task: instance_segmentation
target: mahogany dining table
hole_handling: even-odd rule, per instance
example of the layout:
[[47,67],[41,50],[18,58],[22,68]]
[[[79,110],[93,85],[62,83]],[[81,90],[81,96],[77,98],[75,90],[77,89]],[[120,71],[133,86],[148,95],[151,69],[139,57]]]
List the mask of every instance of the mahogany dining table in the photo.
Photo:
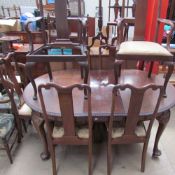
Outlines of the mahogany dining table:
[[[92,115],[95,123],[103,123],[107,122],[110,116],[111,111],[112,97],[112,89],[115,83],[114,71],[110,70],[91,70],[89,73],[89,78],[88,83],[91,88],[91,95]],[[153,151],[153,156],[156,157],[161,155],[161,151],[159,150],[158,145],[160,138],[169,120],[170,116],[170,110],[175,104],[175,90],[174,86],[168,83],[166,91],[167,95],[166,97],[162,97],[158,113],[157,119],[159,123],[155,140]],[[154,83],[154,84],[163,85],[164,79],[162,75],[153,75],[149,79],[146,71],[127,69],[129,70],[122,70],[121,76],[118,82],[121,84],[130,84],[137,87],[141,87],[147,84]],[[66,86],[79,83],[83,83],[83,79],[81,79],[80,72],[77,70],[65,70],[63,71],[59,71],[53,72],[53,78],[52,82],[62,86]],[[60,116],[60,113],[58,97],[53,89],[49,90],[43,90],[43,95],[45,100],[46,106],[46,110],[53,120],[57,118],[54,116]],[[74,114],[77,119],[84,119],[87,115],[87,101],[84,97],[84,92],[80,92],[77,88],[73,92],[73,98]],[[34,91],[30,82],[24,90],[24,99],[26,103],[34,112],[34,120],[42,119],[42,111],[40,103],[39,96],[36,101],[33,99]],[[140,114],[141,120],[146,120],[152,114],[153,110],[157,97],[157,93],[151,91],[147,91],[144,97],[142,108]],[[129,89],[120,93],[117,97],[116,109],[115,113],[116,119],[121,120],[122,118],[127,116],[127,111],[129,103]],[[43,142],[44,149],[41,155],[41,159],[45,159],[49,158],[49,154],[46,137],[44,129],[43,128],[40,136]],[[48,74],[45,74],[35,79],[36,86],[50,82]]]

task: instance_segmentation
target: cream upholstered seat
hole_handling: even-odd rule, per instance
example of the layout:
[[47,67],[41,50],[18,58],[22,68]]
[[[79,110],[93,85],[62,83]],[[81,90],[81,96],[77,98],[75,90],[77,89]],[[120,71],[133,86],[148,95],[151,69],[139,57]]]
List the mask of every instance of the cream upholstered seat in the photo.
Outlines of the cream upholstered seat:
[[18,75],[16,75],[17,82],[18,82],[19,84],[23,82],[21,82],[21,77]]
[[[114,127],[112,130],[112,138],[115,138],[122,137],[122,136],[124,133],[124,127]],[[145,130],[144,125],[139,125],[136,127],[135,134],[140,137],[142,136],[145,136],[146,135],[146,131]]]
[[127,42],[123,42],[120,46],[120,48],[117,54],[118,55],[143,55],[147,56],[145,55],[160,56],[170,56],[171,58],[172,54],[170,52],[159,44],[154,42],[142,41],[125,41]]
[[[99,47],[91,47],[90,50],[90,55],[96,56],[94,55],[99,55]],[[109,55],[109,50],[105,49],[102,49],[101,54],[102,52],[102,55],[106,56],[104,55]]]
[[20,108],[18,111],[19,115],[26,116],[31,116],[32,114],[32,110],[28,105],[24,103]]
[[[83,127],[79,128],[76,128],[76,135],[80,138],[85,139],[89,138],[89,131],[87,127]],[[64,133],[64,128],[62,127],[54,126],[53,132],[52,135],[53,138],[59,138],[63,137]]]

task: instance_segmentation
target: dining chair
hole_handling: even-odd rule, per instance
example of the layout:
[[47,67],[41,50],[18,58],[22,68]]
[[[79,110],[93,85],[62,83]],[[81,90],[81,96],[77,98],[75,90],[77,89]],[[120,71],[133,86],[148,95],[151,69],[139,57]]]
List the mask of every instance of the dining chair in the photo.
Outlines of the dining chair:
[[[121,144],[142,143],[143,143],[143,147],[141,165],[141,171],[144,172],[145,168],[145,163],[148,144],[151,132],[152,127],[155,119],[157,115],[157,113],[161,99],[163,90],[163,87],[158,85],[150,84],[143,87],[138,88],[128,84],[122,85],[118,85],[114,86],[112,94],[112,101],[111,114],[108,125],[107,130],[108,128],[108,133],[107,154],[107,174],[109,175],[111,174],[112,154],[112,145]],[[116,102],[116,96],[121,96],[121,101],[122,99],[122,92],[127,92],[125,91],[129,89],[131,93],[130,98],[131,99],[126,101],[129,101],[127,116],[123,123],[122,124],[118,124],[116,120],[115,114]],[[149,94],[146,94],[147,92],[152,93],[157,93],[157,101],[155,105],[150,113],[150,117],[146,118],[147,122],[149,122],[147,127],[145,126],[144,121],[144,117],[140,115],[141,109],[142,111],[145,106],[143,104],[148,102],[144,101],[144,96]]]
[[[93,38],[92,40],[89,36],[88,43],[88,48],[87,46],[88,51],[88,55],[89,65],[90,69],[107,69],[111,68],[110,62],[112,62],[112,68],[115,61],[115,55],[117,51],[119,48],[121,42],[123,42],[124,38],[125,27],[123,21],[123,19],[120,19],[114,22],[108,22],[107,25],[106,30],[103,31],[107,37],[107,43],[105,43],[97,39],[96,39],[94,43],[93,42]],[[116,32],[114,33],[112,33],[113,27],[115,27]],[[104,60],[106,59],[108,62],[108,64],[105,64]],[[98,62],[98,64],[95,63]],[[109,67],[107,66],[110,65]]]
[[[172,21],[167,19],[161,19],[162,0],[158,0],[157,5],[157,11],[155,12],[157,20],[155,24],[155,32],[154,41],[150,42],[149,41],[145,41],[144,39],[139,33],[138,21],[135,22],[138,23],[134,25],[136,25],[134,33],[134,41],[129,41],[123,42],[120,46],[120,48],[116,55],[116,62],[114,67],[117,69],[119,65],[117,62],[118,60],[133,61],[139,61],[139,66],[138,66],[140,70],[144,70],[145,68],[145,63],[150,62],[150,65],[148,69],[148,77],[150,78],[152,74],[153,70],[154,62],[157,61],[161,64],[167,67],[167,70],[165,75],[164,88],[164,96],[166,96],[166,88],[169,80],[172,74],[174,69],[173,60],[173,54],[171,53],[170,44],[170,37],[174,29],[174,25]],[[164,26],[165,24],[170,25],[172,28],[168,37],[167,42],[167,47],[165,48],[160,44],[158,43],[160,39],[160,32],[162,28],[163,24]],[[140,5],[139,5],[136,0],[136,8],[135,15],[136,19],[139,19],[139,17],[141,9]],[[115,73],[116,83],[118,82],[117,73],[118,71],[115,71],[116,75]],[[122,21],[125,22],[125,20]]]
[[84,0],[68,0],[68,5],[70,12],[69,16],[75,17],[79,16],[80,17],[85,16],[85,4]]
[[[48,84],[43,84],[39,85],[38,90],[43,115],[45,120],[47,132],[47,139],[51,156],[52,162],[53,175],[57,175],[56,165],[55,150],[55,146],[59,144],[68,145],[88,145],[89,167],[89,175],[93,174],[92,173],[92,131],[93,123],[91,111],[91,90],[89,86],[84,84],[77,84],[66,87],[64,87],[57,85],[53,83],[46,83]],[[73,96],[72,91],[76,88],[78,88],[78,90],[86,90],[88,98],[87,101],[88,109],[87,116],[87,126],[78,126],[76,125],[76,121],[74,113],[73,101],[76,100]],[[46,102],[44,98],[44,93],[46,93],[46,90],[52,93],[55,91],[56,99],[58,96],[59,104],[54,104],[60,106],[60,116],[56,117],[52,120],[47,112]],[[61,120],[61,125],[56,125],[56,121],[58,121]],[[53,125],[53,121],[54,119],[54,123]]]
[[2,111],[2,108],[3,106],[6,111],[7,107],[8,106],[9,106],[10,99],[6,97],[1,96],[0,103],[0,107],[1,111],[0,116],[0,138],[2,145],[2,147],[0,147],[0,150],[4,150],[6,151],[11,164],[13,163],[11,152],[12,149],[14,145],[18,138],[18,143],[19,141],[19,131],[17,125],[16,120],[13,114]]
[[[69,31],[69,38],[70,38],[72,42],[81,43],[86,43],[87,35],[86,37],[87,29],[87,18],[79,17],[68,17]],[[48,43],[55,42],[57,38],[56,23],[56,18],[55,16],[51,16],[48,14],[47,18],[48,34]]]
[[[24,130],[27,131],[26,124],[25,126],[25,121],[27,121],[31,120],[32,111],[30,107],[26,104],[25,103],[23,97],[23,91],[19,83],[18,83],[17,79],[15,75],[15,71],[12,63],[13,53],[9,53],[6,57],[2,58],[0,62],[0,79],[3,86],[10,100],[11,104],[11,110],[14,115],[17,119],[17,124],[19,128],[20,134],[22,137],[22,125],[24,126]],[[22,63],[18,64],[17,62],[18,66],[22,66]],[[24,67],[20,67],[23,68],[24,70]]]

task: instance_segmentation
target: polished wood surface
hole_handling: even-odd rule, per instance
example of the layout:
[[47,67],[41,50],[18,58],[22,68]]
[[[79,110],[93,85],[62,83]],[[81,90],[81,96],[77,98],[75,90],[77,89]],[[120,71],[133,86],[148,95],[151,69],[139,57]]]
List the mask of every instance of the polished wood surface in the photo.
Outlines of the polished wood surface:
[[[52,83],[53,84],[49,83],[45,85],[42,84],[38,86],[38,91],[41,103],[43,114],[45,120],[47,131],[47,135],[49,148],[51,156],[52,162],[53,175],[57,175],[56,165],[55,150],[55,146],[63,144],[64,145],[86,145],[88,146],[89,168],[89,175],[92,175],[92,133],[93,123],[91,111],[91,90],[89,86],[87,85],[78,84],[67,87],[63,87]],[[72,96],[72,92],[75,88],[79,89],[81,91],[86,91],[88,97],[87,102],[88,100],[88,111],[87,120],[86,124],[88,128],[88,137],[80,137],[76,134],[77,132],[77,126],[74,115],[73,101]],[[46,111],[45,103],[46,105],[46,103],[43,97],[43,92],[44,88],[45,90],[54,89],[57,93],[57,99],[59,99],[61,112],[62,124],[60,127],[62,127],[64,131],[63,130],[64,133],[62,137],[55,136],[55,138],[53,135],[55,126],[53,126],[53,124],[49,118],[50,118]]]
[[[7,34],[5,35],[10,36],[16,36],[20,37],[20,40],[24,43],[29,43],[28,35],[26,31],[10,31],[5,33]],[[31,36],[32,35],[33,42],[37,44],[43,43],[44,40],[42,36],[42,32],[40,31],[34,31],[36,32],[32,32]]]
[[[27,54],[28,53],[30,48],[29,49],[29,44],[23,44],[21,47],[16,50],[15,51],[16,54],[18,54],[22,53]],[[34,44],[34,50],[35,50],[43,46],[43,44]]]
[[0,36],[0,41],[12,42],[15,41],[20,40],[20,37],[16,36],[2,36],[1,38]]
[[[152,129],[153,123],[157,115],[157,113],[162,96],[163,90],[163,86],[153,85],[149,85],[151,84],[141,87],[143,88],[136,88],[131,85],[126,84],[124,85],[116,85],[113,89],[111,113],[107,127],[108,135],[107,157],[107,169],[108,175],[111,175],[112,159],[112,145],[121,144],[143,143],[143,147],[141,163],[141,171],[144,172],[145,168],[145,164],[146,156],[150,134]],[[115,106],[116,96],[118,95],[118,91],[125,91],[126,89],[130,89],[131,93],[130,101],[129,105],[128,112],[126,119],[123,123],[125,123],[121,126],[115,127],[115,115],[114,117]],[[148,90],[157,91],[158,91],[158,96],[156,101],[155,102],[153,112],[151,116],[147,121],[148,126],[146,130],[145,127],[144,122],[140,122],[140,111],[145,101],[143,100],[145,95],[145,94]],[[115,129],[120,129],[122,128],[124,132],[120,136],[114,137]],[[143,129],[144,133],[145,134],[139,135],[138,135],[136,131],[138,127]]]
[[[91,88],[92,92],[92,114],[95,120],[106,120],[110,114],[111,106],[112,93],[112,89],[115,83],[113,71],[91,71],[89,77],[89,84]],[[120,84],[130,84],[134,86],[139,87],[143,86],[147,84],[154,83],[159,85],[163,85],[164,79],[160,76],[154,76],[154,75],[150,78],[147,77],[147,73],[143,71],[137,70],[124,70],[121,74],[119,81]],[[53,72],[53,82],[62,86],[66,86],[77,83],[83,83],[78,71],[62,71],[58,72]],[[76,98],[74,105],[75,116],[80,117],[87,116],[87,102],[84,98],[84,94],[80,93],[75,90],[73,93],[73,97]],[[55,92],[51,90],[50,92],[47,91],[43,92],[44,97],[46,102],[46,108],[47,112],[51,115],[60,115],[60,111],[57,105],[58,101],[55,97]],[[172,85],[168,84],[167,89],[167,98],[162,98],[160,106],[158,113],[168,110],[175,105],[175,89]],[[128,99],[129,91],[126,91],[119,94],[121,95],[117,98],[115,114],[122,116],[127,114],[128,104],[129,104]],[[29,84],[24,91],[24,98],[26,102],[34,111],[41,112],[41,108],[39,100],[33,100],[33,96],[34,92],[31,84]],[[150,92],[144,97],[145,102],[140,114],[144,116],[151,114],[153,109],[153,105],[157,97]],[[37,88],[39,84],[51,82],[48,75],[44,75],[34,80],[36,81]]]

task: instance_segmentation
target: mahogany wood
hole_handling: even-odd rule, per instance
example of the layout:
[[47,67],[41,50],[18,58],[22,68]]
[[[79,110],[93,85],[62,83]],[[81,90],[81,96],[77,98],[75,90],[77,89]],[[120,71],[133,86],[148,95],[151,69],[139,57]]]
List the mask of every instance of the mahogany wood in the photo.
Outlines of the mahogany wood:
[[[6,91],[9,97],[11,104],[12,113],[14,114],[19,132],[18,140],[20,141],[22,136],[22,120],[27,120],[31,119],[31,115],[23,115],[19,114],[19,109],[24,105],[23,92],[16,78],[14,68],[12,64],[13,54],[14,53],[9,53],[7,56],[1,59],[0,72],[0,79],[2,83],[2,84]],[[22,75],[23,77],[25,72],[24,69],[24,65],[16,63],[15,65],[18,66],[18,70],[19,68],[23,69],[23,75]],[[16,94],[19,101],[18,105],[15,100],[15,94]]]
[[[111,107],[112,89],[115,83],[115,79],[113,71],[102,71],[90,71],[89,78],[89,85],[91,89],[92,116],[95,122],[104,122],[108,121],[111,111]],[[167,97],[161,99],[160,106],[158,110],[158,115],[157,120],[159,121],[159,125],[153,152],[153,156],[160,156],[161,154],[158,145],[160,138],[168,122],[170,110],[175,104],[175,88],[171,84],[167,84]],[[151,83],[154,83],[158,85],[163,85],[164,81],[163,77],[154,75],[150,78],[146,77],[147,73],[143,71],[137,70],[123,70],[119,78],[118,82],[121,84],[130,84],[137,87],[141,87]],[[77,83],[83,83],[78,71],[60,71],[53,73],[53,78],[52,82],[61,86],[68,86]],[[79,92],[76,89],[73,93],[73,97],[76,98],[74,105],[74,114],[78,121],[82,119],[87,116],[87,100],[84,99],[84,94]],[[46,103],[46,109],[47,113],[51,116],[60,116],[60,111],[57,105],[58,103],[55,92],[50,93],[42,92]],[[120,120],[127,115],[127,111],[129,103],[128,98],[128,91],[121,93],[121,97],[117,98],[115,112],[116,119]],[[24,89],[24,100],[33,110],[37,112],[42,113],[39,99],[37,100],[33,100],[33,96],[34,92],[31,83]],[[144,105],[142,109],[140,114],[143,120],[145,120],[152,114],[152,110],[157,98],[155,94],[149,92],[144,100]],[[39,84],[48,83],[50,82],[48,75],[43,75],[35,80],[37,88]],[[54,117],[50,119],[57,119]]]
[[[59,144],[78,145],[88,145],[89,159],[89,175],[93,174],[92,173],[92,131],[93,123],[91,111],[91,90],[89,86],[87,85],[83,85],[77,84],[67,87],[60,86],[53,83],[49,83],[45,84],[40,84],[38,88],[39,95],[43,113],[47,129],[47,139],[51,156],[52,160],[53,175],[57,175],[56,167],[55,150],[55,146]],[[75,88],[77,88],[79,92],[80,91],[85,90],[87,93],[88,98],[87,102],[88,108],[88,115],[87,119],[88,133],[89,137],[87,138],[79,138],[76,134],[76,121],[74,116],[74,112],[73,103],[77,99],[73,99],[72,93]],[[52,124],[50,118],[46,110],[46,105],[47,105],[45,100],[43,94],[45,90],[52,92],[55,91],[56,93],[57,103],[59,100],[59,103],[55,104],[60,106],[62,121],[61,119],[62,124],[63,125],[59,126],[64,128],[64,135],[61,137],[55,138],[54,139],[52,135],[53,131],[53,122]],[[55,116],[55,121],[56,120],[58,120],[56,118],[61,118]]]
[[[143,87],[139,88],[135,88],[134,86],[127,84],[123,85],[118,85],[114,86],[112,93],[112,100],[111,115],[109,120],[108,129],[108,138],[107,159],[107,169],[108,175],[112,174],[111,173],[112,153],[112,145],[119,144],[144,143],[143,148],[141,166],[141,171],[144,172],[145,168],[145,162],[147,149],[151,131],[153,124],[154,120],[155,120],[162,96],[163,90],[163,86],[151,85],[147,85]],[[125,89],[130,90],[131,94],[128,100],[129,102],[128,113],[126,119],[120,127],[123,127],[124,131],[124,133],[120,136],[116,138],[113,138],[112,135],[115,122],[114,112],[115,110],[115,106],[116,100],[120,94],[121,91],[125,91],[127,90]],[[141,122],[140,113],[141,109],[144,104],[144,100],[143,100],[145,95],[146,95],[147,90],[158,91],[157,98],[157,100],[156,100],[153,108],[152,115],[147,121],[149,121],[148,127],[145,131],[145,135],[139,136],[136,135],[135,131],[139,124],[143,126],[144,124],[142,120]]]

